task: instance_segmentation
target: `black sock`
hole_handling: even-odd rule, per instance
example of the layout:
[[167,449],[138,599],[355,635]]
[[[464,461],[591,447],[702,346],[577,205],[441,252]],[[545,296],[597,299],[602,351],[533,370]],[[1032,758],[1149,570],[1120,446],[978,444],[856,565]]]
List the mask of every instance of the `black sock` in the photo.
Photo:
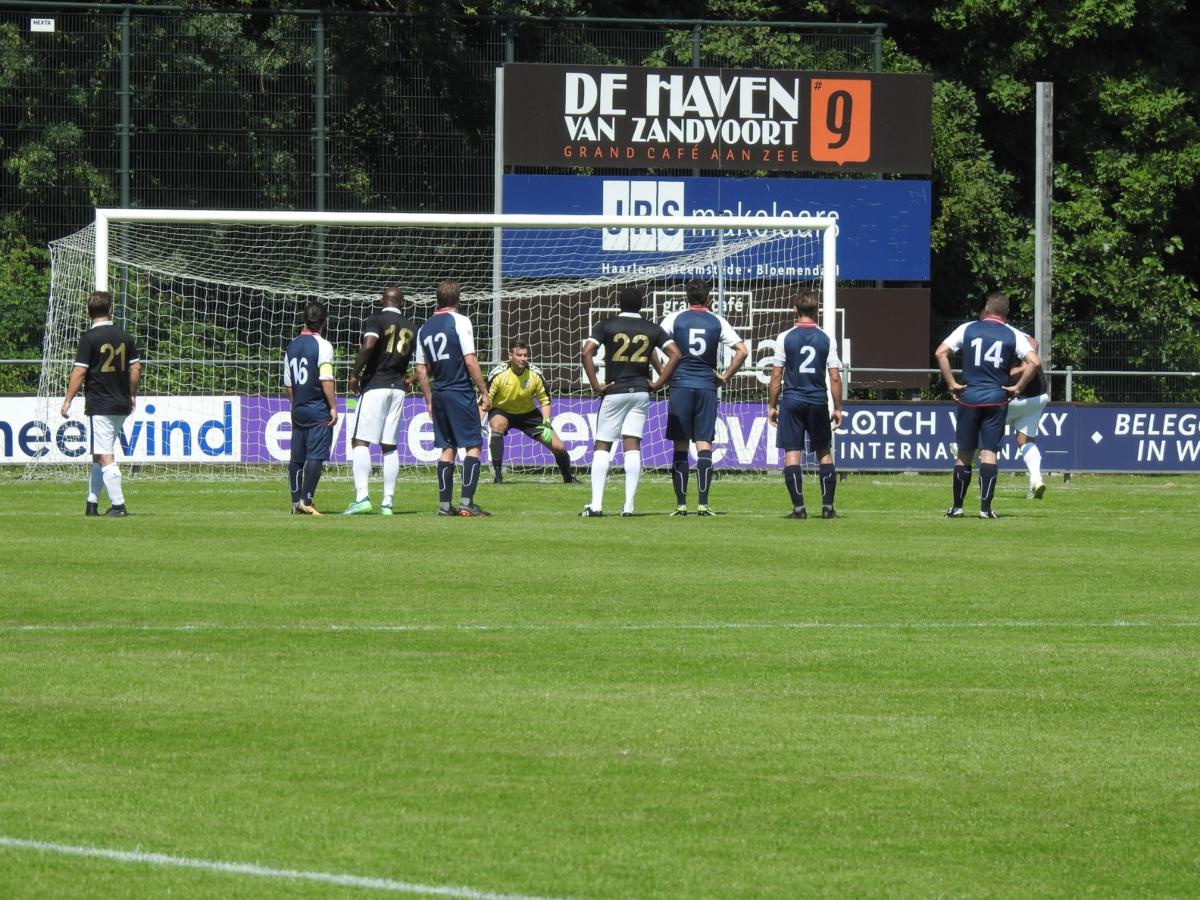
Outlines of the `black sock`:
[[676,450],[673,457],[672,466],[672,479],[678,505],[685,505],[689,478],[689,469],[688,452]]
[[784,466],[783,475],[794,509],[804,507],[802,466]]
[[953,483],[953,507],[960,508],[964,505],[965,497],[971,482],[972,474],[971,466],[961,465],[954,466]]
[[452,503],[453,496],[454,470],[454,462],[439,461],[437,465],[438,493],[439,503],[448,506]]
[[310,459],[305,462],[303,469],[303,497],[310,504],[312,503],[314,494],[322,473],[324,461]]
[[500,475],[502,471],[504,451],[504,436],[500,434],[492,433],[489,443],[489,449],[490,461],[496,475]]
[[555,459],[564,482],[570,481],[572,474],[572,464],[568,453],[565,449],[554,453]]
[[303,472],[304,464],[300,462],[290,461],[288,467],[289,488],[291,495],[291,500],[293,504],[298,503],[303,497]]
[[697,461],[698,504],[708,506],[709,490],[711,485],[713,464],[711,450],[699,450]]
[[475,490],[478,484],[481,462],[479,457],[467,455],[463,463],[463,481],[460,501],[462,506],[469,505],[473,500]]
[[979,468],[981,497],[980,508],[982,512],[990,512],[998,477],[998,464],[992,464],[980,463]]
[[819,468],[823,506],[830,507],[834,506],[834,499],[836,487],[836,471],[835,464],[820,464]]

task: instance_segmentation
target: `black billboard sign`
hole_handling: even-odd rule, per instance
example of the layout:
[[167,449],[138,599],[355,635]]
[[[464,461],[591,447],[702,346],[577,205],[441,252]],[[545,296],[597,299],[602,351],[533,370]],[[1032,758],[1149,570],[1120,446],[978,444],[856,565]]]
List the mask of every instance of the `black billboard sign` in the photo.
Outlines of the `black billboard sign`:
[[509,63],[504,70],[504,164],[605,168],[687,168],[713,170],[844,171],[928,175],[931,171],[931,75],[787,72],[772,70],[607,67]]

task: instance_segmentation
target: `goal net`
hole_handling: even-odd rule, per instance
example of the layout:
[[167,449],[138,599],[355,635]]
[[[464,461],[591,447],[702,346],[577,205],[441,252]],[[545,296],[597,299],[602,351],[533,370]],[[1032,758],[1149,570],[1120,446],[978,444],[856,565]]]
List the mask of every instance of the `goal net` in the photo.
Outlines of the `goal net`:
[[[244,478],[276,475],[288,457],[291,424],[282,385],[282,352],[301,327],[304,304],[318,300],[328,308],[342,416],[336,430],[332,469],[347,465],[355,404],[346,391],[346,375],[359,347],[361,326],[387,286],[404,291],[404,311],[419,324],[433,313],[436,282],[450,276],[462,284],[461,312],[472,320],[483,374],[506,359],[511,341],[524,340],[552,395],[553,423],[577,466],[589,466],[597,405],[580,366],[579,348],[597,321],[616,313],[616,293],[627,284],[646,289],[646,315],[656,321],[685,304],[683,284],[697,275],[712,283],[713,307],[727,318],[750,350],[750,358],[732,384],[723,389],[714,459],[719,469],[761,470],[782,464],[766,419],[765,400],[776,336],[792,324],[791,297],[802,288],[822,291],[824,324],[832,331],[835,281],[834,221],[828,219],[762,218],[441,215],[98,210],[96,223],[51,245],[52,276],[37,413],[46,437],[45,450],[27,469],[27,477],[78,477],[77,466],[90,462],[81,398],[65,421],[59,414],[80,335],[87,326],[86,295],[96,288],[114,293],[116,321],[135,336],[144,362],[138,408],[126,422],[118,456],[133,477]],[[416,389],[407,399],[398,439],[402,472],[426,474],[438,454],[420,393]],[[504,466],[529,477],[556,477],[551,454],[514,430],[506,440]],[[669,467],[671,447],[664,437],[665,394],[653,401],[643,450],[648,468]]]

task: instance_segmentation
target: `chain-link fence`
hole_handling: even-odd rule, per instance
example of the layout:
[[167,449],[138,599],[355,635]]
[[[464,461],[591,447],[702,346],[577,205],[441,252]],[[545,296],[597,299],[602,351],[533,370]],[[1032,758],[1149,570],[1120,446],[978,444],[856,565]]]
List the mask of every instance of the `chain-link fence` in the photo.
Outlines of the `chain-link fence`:
[[0,184],[8,216],[19,215],[25,235],[40,245],[89,223],[95,206],[490,212],[493,195],[493,99],[495,68],[505,62],[614,63],[634,65],[784,67],[866,71],[879,69],[882,26],[695,22],[656,20],[423,17],[399,13],[358,13],[329,10],[247,11],[154,6],[16,3],[0,0]]

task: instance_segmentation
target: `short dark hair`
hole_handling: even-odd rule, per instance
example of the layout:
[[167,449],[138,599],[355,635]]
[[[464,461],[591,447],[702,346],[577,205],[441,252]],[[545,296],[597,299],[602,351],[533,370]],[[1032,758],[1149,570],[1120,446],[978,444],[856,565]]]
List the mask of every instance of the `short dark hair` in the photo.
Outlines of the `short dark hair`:
[[707,305],[709,300],[710,292],[710,285],[704,279],[698,278],[693,278],[688,281],[685,286],[686,297],[691,305]]
[[518,349],[529,349],[529,345],[525,341],[518,339],[510,341],[509,348],[510,351]]
[[458,305],[461,295],[459,282],[453,279],[443,279],[437,286],[436,295],[438,308],[454,307]]
[[87,299],[87,305],[89,317],[94,319],[110,315],[113,307],[113,298],[110,292],[104,291],[97,291],[90,293]]
[[987,295],[985,303],[985,313],[992,314],[1007,318],[1010,311],[1010,301],[1007,295],[999,291],[993,291]]
[[313,301],[306,304],[304,312],[305,327],[311,331],[319,331],[323,328],[327,321],[328,316],[327,311],[324,305],[318,302]]
[[793,297],[793,305],[798,315],[813,319],[815,322],[820,306],[820,301],[817,293],[811,290],[807,290],[799,293]]
[[404,300],[404,296],[401,290],[397,287],[390,287],[383,290],[380,302],[385,305],[389,305],[399,307]]
[[619,309],[623,312],[631,312],[640,313],[644,303],[645,293],[641,288],[634,286],[626,286],[621,289],[618,295],[618,303]]

